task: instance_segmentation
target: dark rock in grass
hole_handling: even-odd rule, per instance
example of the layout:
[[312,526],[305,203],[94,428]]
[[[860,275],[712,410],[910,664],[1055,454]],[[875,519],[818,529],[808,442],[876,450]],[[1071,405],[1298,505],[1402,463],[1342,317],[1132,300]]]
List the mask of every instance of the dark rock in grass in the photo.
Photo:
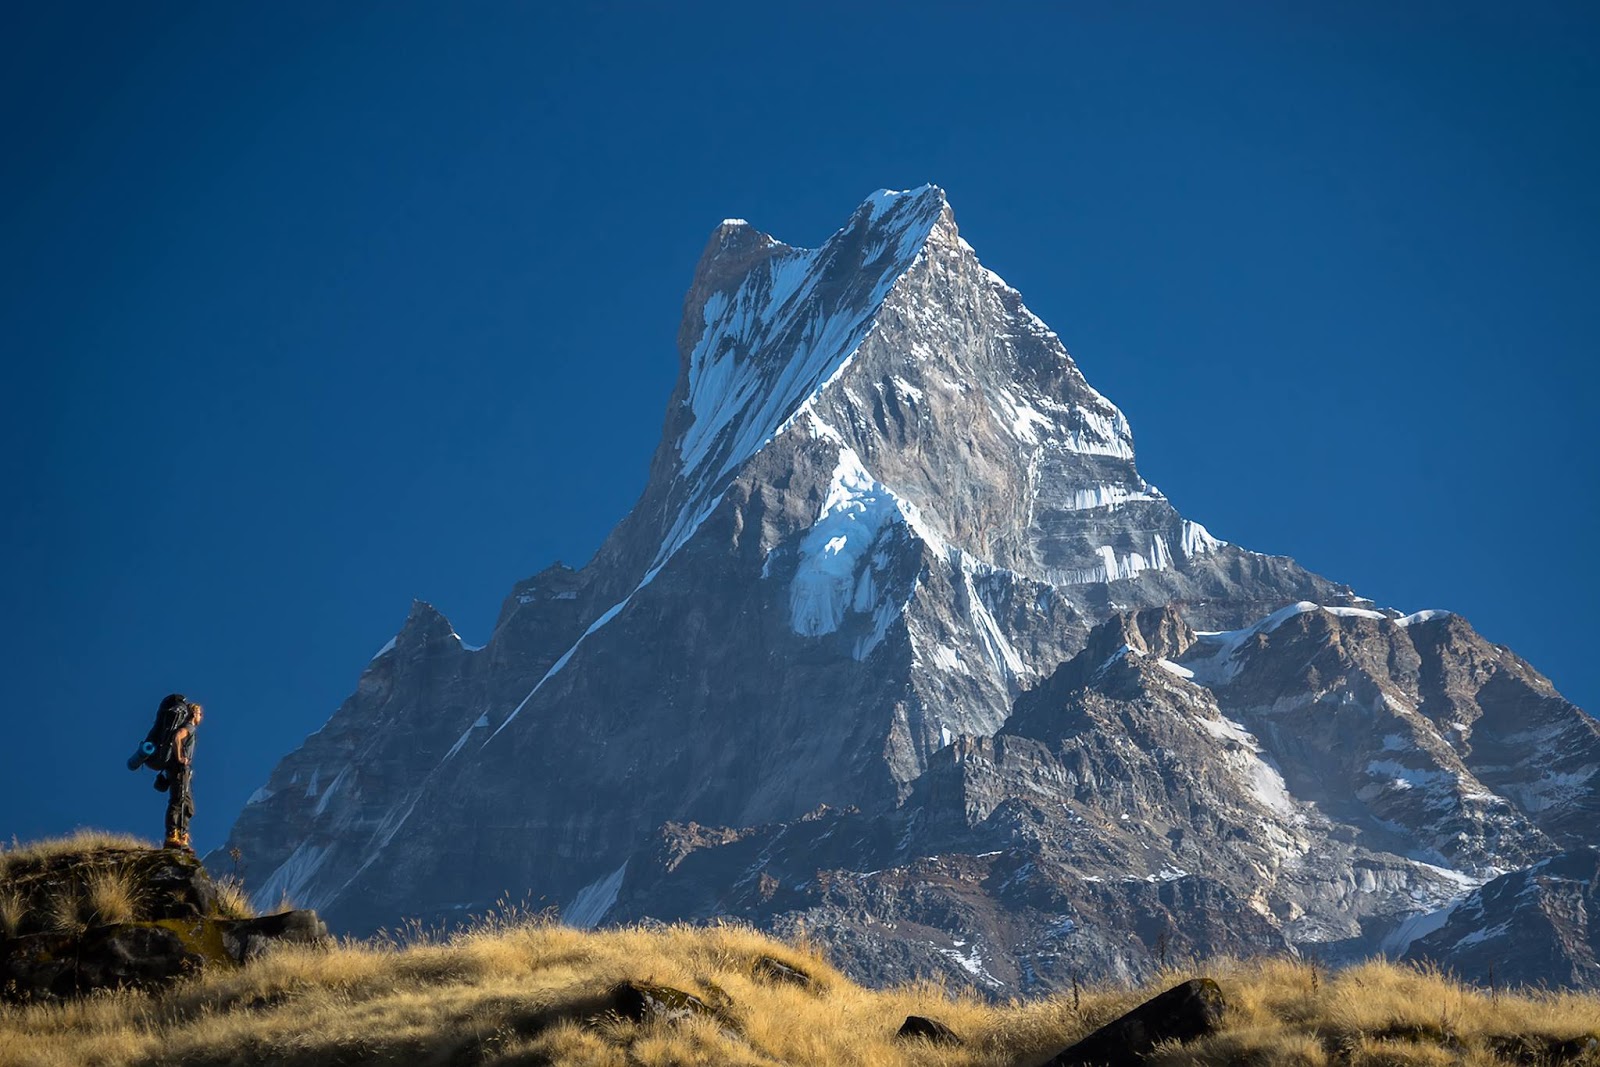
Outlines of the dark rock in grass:
[[221,954],[221,936],[206,937],[205,920],[159,920],[148,923],[123,923],[91,929],[82,934],[26,934],[0,942],[0,999],[15,1001],[71,997],[101,989],[149,989],[202,969],[209,951]]
[[277,943],[319,944],[328,940],[328,930],[313,911],[298,911],[252,919],[230,920],[203,917],[132,922],[95,927],[80,934],[32,934],[0,940],[0,1000],[19,1001],[71,997],[102,989],[158,987],[211,966],[233,966],[253,959]]
[[259,957],[272,946],[286,944],[318,945],[328,943],[331,939],[327,928],[314,910],[295,910],[251,919],[229,920],[217,920],[224,949],[233,960],[240,963]]
[[182,923],[177,919],[147,923],[130,923],[93,929],[80,936],[61,934],[31,934],[0,941],[0,999],[19,1001],[70,997],[99,989],[127,987],[142,988],[161,985],[199,970],[206,963],[202,952],[174,928]]
[[1586,1055],[1600,1053],[1600,1034],[1592,1033],[1564,1040],[1542,1035],[1512,1035],[1490,1038],[1488,1043],[1498,1058],[1511,1063],[1529,1065],[1562,1065],[1578,1061]]
[[1048,1061],[1045,1067],[1138,1067],[1146,1054],[1161,1042],[1171,1040],[1186,1042],[1213,1032],[1220,1026],[1225,1010],[1225,1003],[1218,985],[1212,979],[1194,979],[1168,990],[1089,1035]]
[[654,1022],[673,1022],[692,1017],[702,1016],[722,1019],[718,1012],[695,995],[667,986],[627,981],[612,988],[608,994],[611,1009],[623,1018],[637,1023]]
[[907,1017],[897,1034],[897,1038],[906,1039],[916,1038],[928,1040],[938,1044],[955,1045],[963,1044],[961,1039],[945,1025],[933,1019],[920,1016],[912,1015]]
[[811,976],[800,970],[769,956],[761,956],[756,959],[753,969],[755,977],[775,982],[791,984],[808,989],[813,983]]
[[1436,1046],[1450,1052],[1462,1052],[1463,1047],[1457,1034],[1444,1026],[1424,1023],[1396,1023],[1373,1031],[1368,1035],[1375,1041],[1402,1042]]

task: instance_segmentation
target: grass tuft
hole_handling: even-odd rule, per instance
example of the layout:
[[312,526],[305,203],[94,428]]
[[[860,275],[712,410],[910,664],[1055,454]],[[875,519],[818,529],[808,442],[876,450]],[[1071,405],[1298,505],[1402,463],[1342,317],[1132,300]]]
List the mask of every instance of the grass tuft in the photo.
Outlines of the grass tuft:
[[215,881],[217,896],[217,912],[223,919],[246,919],[256,917],[256,912],[241,880],[234,876],[226,876]]
[[0,890],[0,936],[12,937],[17,935],[28,910],[27,900],[22,894],[10,889]]
[[83,898],[85,921],[90,925],[106,925],[133,921],[141,916],[140,906],[143,894],[130,872],[118,867],[94,869],[87,877]]
[[47,929],[54,933],[72,936],[80,935],[87,930],[90,924],[90,916],[86,908],[85,897],[77,885],[69,885],[49,898],[45,908],[45,913]]

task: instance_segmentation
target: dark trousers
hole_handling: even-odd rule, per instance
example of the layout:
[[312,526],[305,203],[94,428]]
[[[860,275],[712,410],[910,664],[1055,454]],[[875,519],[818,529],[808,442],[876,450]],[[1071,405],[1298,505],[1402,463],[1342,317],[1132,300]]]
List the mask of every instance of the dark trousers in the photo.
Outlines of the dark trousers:
[[165,816],[166,834],[169,839],[178,838],[187,833],[188,824],[194,813],[194,806],[191,788],[191,767],[175,763],[167,771],[169,782],[168,794],[169,798]]

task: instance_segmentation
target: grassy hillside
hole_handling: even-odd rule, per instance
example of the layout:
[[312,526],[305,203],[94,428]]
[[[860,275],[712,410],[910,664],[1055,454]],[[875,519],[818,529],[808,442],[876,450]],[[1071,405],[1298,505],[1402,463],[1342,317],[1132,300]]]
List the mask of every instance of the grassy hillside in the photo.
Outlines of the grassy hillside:
[[[869,991],[844,978],[813,946],[782,944],[744,928],[663,926],[582,932],[529,915],[510,914],[447,938],[418,937],[345,943],[331,949],[284,947],[244,967],[213,970],[158,995],[102,994],[67,1003],[0,1007],[0,1065],[98,1065],[390,1064],[408,1066],[484,1064],[654,1065],[695,1064],[1032,1065],[1191,972],[1174,972],[1146,989],[1087,988],[1080,995],[998,1005],[931,985]],[[1431,1065],[1564,1062],[1600,1066],[1600,1048],[1583,1041],[1600,1030],[1600,997],[1532,992],[1492,996],[1453,984],[1437,975],[1375,963],[1330,975],[1296,960],[1219,961],[1201,969],[1220,983],[1230,1007],[1225,1031],[1191,1046],[1164,1051],[1151,1061],[1162,1065],[1279,1064]],[[626,979],[672,987],[698,997],[710,1010],[682,1021],[633,1023],[603,1009],[603,992]],[[929,1016],[947,1024],[965,1043],[949,1047],[894,1036],[909,1014]],[[810,986],[793,984],[769,960],[811,976]]]

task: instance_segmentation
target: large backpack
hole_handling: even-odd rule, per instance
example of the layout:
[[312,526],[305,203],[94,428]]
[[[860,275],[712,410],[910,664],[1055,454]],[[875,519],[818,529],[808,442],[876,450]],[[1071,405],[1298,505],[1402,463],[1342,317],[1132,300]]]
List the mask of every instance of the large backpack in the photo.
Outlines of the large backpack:
[[182,694],[170,694],[161,701],[153,724],[139,748],[129,760],[129,768],[136,770],[143,765],[159,771],[165,769],[172,760],[176,732],[189,722],[191,713],[188,701]]

